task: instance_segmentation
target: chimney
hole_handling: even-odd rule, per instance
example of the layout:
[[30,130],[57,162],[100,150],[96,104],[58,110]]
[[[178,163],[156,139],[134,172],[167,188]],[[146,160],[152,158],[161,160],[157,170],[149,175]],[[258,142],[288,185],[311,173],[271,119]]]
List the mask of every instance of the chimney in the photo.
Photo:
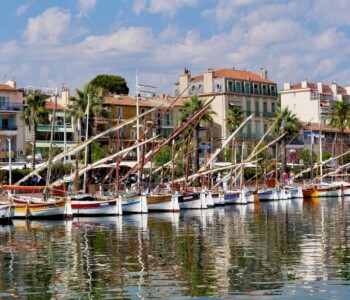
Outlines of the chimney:
[[190,84],[191,80],[191,74],[188,69],[185,69],[184,72],[184,74],[180,75],[179,80],[179,91],[180,95],[183,91],[183,94],[181,94],[185,97],[189,95],[188,90],[188,85]]
[[61,93],[62,105],[65,107],[67,107],[69,103],[69,89],[67,87],[63,87]]
[[308,83],[307,79],[306,79],[302,81],[301,84],[301,88],[307,88],[308,87]]
[[337,84],[336,83],[332,83],[331,88],[331,89],[333,93],[334,98],[337,98],[338,90]]
[[318,81],[317,84],[317,89],[319,93],[323,93],[323,83],[320,81]]
[[291,88],[291,83],[289,82],[285,82],[284,85],[284,90],[290,90]]
[[268,71],[264,68],[260,68],[260,77],[264,79],[268,79]]
[[214,75],[214,70],[211,68],[209,68],[205,73],[204,71],[203,78],[203,92],[206,93],[212,93],[214,90],[214,85],[213,81]]
[[345,88],[347,95],[350,95],[350,86],[345,86]]

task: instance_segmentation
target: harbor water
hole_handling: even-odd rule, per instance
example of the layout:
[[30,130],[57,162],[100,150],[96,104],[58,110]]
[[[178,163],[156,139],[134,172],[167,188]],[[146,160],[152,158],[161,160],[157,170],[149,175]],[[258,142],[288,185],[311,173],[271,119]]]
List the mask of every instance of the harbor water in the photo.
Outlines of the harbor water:
[[69,220],[13,220],[12,224],[0,226],[0,260],[1,266],[0,299],[190,299],[348,299],[350,292],[350,198],[323,198],[311,200],[287,200],[245,205],[234,205],[204,210],[189,210],[176,213],[153,213],[110,217],[76,218]]

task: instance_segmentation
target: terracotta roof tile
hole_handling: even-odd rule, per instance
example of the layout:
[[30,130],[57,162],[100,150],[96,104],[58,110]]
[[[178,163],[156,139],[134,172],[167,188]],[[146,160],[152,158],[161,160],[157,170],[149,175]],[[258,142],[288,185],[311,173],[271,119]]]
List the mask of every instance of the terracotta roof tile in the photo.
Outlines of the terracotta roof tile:
[[5,91],[17,91],[17,89],[12,87],[8,85],[0,84],[0,90]]
[[[256,74],[246,70],[240,70],[222,69],[218,69],[220,70],[215,70],[213,76],[215,78],[227,78],[241,80],[245,80],[254,82],[267,83],[275,84],[276,83],[270,80],[266,79],[265,79]],[[198,81],[203,81],[204,76],[203,74],[192,78],[191,81],[195,82]]]
[[[49,101],[45,103],[45,109],[48,110],[53,110],[54,106],[54,102],[53,101]],[[59,104],[57,104],[56,109],[59,110],[64,110],[64,106],[63,106]]]
[[[135,97],[131,97],[126,95],[118,95],[116,96],[110,96],[106,98],[104,103],[106,104],[122,106],[136,106],[136,101]],[[165,97],[167,98],[157,96],[153,99],[147,100],[143,98],[139,100],[139,106],[142,107],[146,107],[151,108],[156,107],[163,104],[164,107],[168,106],[176,99],[172,97]],[[182,100],[179,99],[175,104],[175,106],[182,106]]]

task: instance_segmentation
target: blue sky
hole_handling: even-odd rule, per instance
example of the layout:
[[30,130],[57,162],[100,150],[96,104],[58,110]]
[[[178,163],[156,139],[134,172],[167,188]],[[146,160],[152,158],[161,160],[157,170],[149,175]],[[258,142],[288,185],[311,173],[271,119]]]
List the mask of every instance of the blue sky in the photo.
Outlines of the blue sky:
[[335,82],[343,86],[350,85],[350,5],[348,0],[258,0],[54,0],[46,1],[40,0],[20,1],[3,1],[0,13],[2,28],[0,38],[0,81],[15,78],[18,87],[32,86],[61,87],[63,83],[72,90],[79,88],[98,74],[115,74],[125,78],[133,95],[135,88],[135,75],[137,70],[140,83],[157,87],[157,93],[173,94],[173,85],[186,67],[194,76],[200,74],[209,68],[226,68],[247,69],[257,74],[262,66],[268,70],[269,78],[278,83],[280,90],[284,81],[299,82],[304,79],[315,82],[320,80],[327,84]]

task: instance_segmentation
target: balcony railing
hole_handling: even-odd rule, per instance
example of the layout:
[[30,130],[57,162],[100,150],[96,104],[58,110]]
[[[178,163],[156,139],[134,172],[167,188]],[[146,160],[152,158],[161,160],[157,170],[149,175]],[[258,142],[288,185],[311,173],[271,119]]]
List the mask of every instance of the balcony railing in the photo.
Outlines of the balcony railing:
[[0,106],[0,112],[3,111],[21,111],[22,109],[23,104],[15,103],[5,103],[1,105]]
[[0,126],[0,131],[6,131],[4,130],[9,131],[16,131],[18,129],[17,126]]

